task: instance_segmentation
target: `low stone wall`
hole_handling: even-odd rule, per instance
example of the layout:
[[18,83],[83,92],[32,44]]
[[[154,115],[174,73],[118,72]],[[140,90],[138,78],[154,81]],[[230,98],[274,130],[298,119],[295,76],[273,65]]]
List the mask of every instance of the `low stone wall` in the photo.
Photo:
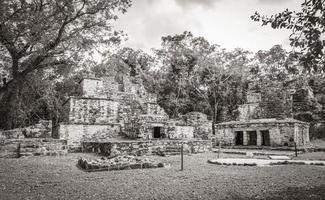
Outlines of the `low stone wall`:
[[8,139],[27,138],[50,138],[52,134],[52,121],[48,120],[40,120],[38,123],[27,127],[0,131],[0,139]]
[[69,148],[73,149],[74,148],[80,148],[81,146],[81,142],[84,140],[88,140],[97,141],[99,140],[118,137],[121,129],[121,126],[118,124],[102,124],[104,125],[96,124],[92,125],[82,124],[68,124],[62,123],[58,126],[54,127],[53,132],[54,138],[60,139],[64,139],[68,141]]
[[82,143],[84,153],[85,152],[94,152],[108,156],[123,155],[123,154],[140,156],[143,155],[171,155],[180,154],[181,148],[182,143],[183,145],[183,149],[185,153],[200,153],[207,152],[211,151],[212,145],[210,140],[130,140],[128,141],[108,141],[96,142],[88,141]]
[[36,138],[26,138],[22,139],[4,139],[0,140],[0,158],[15,158],[23,156],[40,156],[42,155],[49,156],[66,155],[68,150],[67,145],[67,141],[65,140],[60,140],[48,138],[44,139]]

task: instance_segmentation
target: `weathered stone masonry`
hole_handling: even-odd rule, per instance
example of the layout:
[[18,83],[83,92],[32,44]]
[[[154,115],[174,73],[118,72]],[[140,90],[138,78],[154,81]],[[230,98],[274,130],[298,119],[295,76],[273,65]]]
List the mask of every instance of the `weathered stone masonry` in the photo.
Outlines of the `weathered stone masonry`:
[[14,158],[22,156],[31,156],[52,155],[50,156],[64,155],[67,153],[68,149],[66,140],[54,139],[52,137],[52,122],[45,120],[40,120],[39,123],[23,128],[16,128],[16,129],[0,131],[0,158]]
[[[238,121],[232,121],[220,123],[215,125],[217,131],[216,140],[225,144],[226,145],[242,145],[265,146],[293,146],[295,142],[299,146],[304,146],[309,144],[309,124],[295,119],[286,117],[291,111],[292,104],[289,100],[293,98],[283,92],[287,95],[283,98],[286,102],[285,103],[284,110],[276,110],[272,112],[264,108],[268,101],[258,92],[254,91],[249,91],[247,94],[247,103],[239,106],[239,113]],[[264,118],[269,116],[273,117],[275,116],[279,116],[279,118]]]
[[190,140],[154,140],[132,141],[105,142],[92,142],[94,141],[87,142],[83,142],[83,152],[94,152],[108,156],[112,156],[125,154],[138,156],[145,155],[171,155],[180,153],[181,144],[183,145],[183,149],[185,153],[202,153],[211,151],[212,145],[210,140],[197,140],[194,139]]
[[68,145],[72,148],[77,147],[81,147],[81,143],[87,141],[108,141],[122,139],[143,139],[147,140],[156,139],[190,139],[195,138],[208,139],[211,132],[211,121],[208,121],[206,115],[194,112],[184,116],[180,119],[170,119],[163,109],[157,103],[157,96],[147,92],[142,84],[136,81],[132,81],[127,77],[123,77],[121,81],[116,81],[114,77],[107,77],[100,79],[88,78],[84,79],[80,82],[81,92],[81,96],[75,97],[70,97],[64,105],[65,114],[64,121],[54,128],[54,137],[68,140]]

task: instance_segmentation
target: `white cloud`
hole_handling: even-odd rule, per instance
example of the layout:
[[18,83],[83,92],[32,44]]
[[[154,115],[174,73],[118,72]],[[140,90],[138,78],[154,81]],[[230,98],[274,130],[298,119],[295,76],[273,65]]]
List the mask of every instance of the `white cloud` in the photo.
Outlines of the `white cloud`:
[[268,27],[262,27],[260,23],[252,21],[250,17],[255,11],[259,11],[260,13],[270,15],[281,11],[287,8],[298,9],[302,0],[287,0],[283,1],[275,0],[279,3],[266,3],[272,0],[135,0],[133,5],[126,14],[122,15],[116,23],[117,28],[121,29],[127,33],[130,39],[124,44],[133,48],[149,50],[151,48],[159,48],[162,36],[177,34],[181,33],[186,30],[191,31],[196,36],[202,36],[207,38],[210,42],[219,44],[226,48],[234,48],[238,47],[254,51],[261,49],[268,49],[277,44],[281,44],[285,47],[289,47],[287,42],[290,32],[286,30],[275,30]]

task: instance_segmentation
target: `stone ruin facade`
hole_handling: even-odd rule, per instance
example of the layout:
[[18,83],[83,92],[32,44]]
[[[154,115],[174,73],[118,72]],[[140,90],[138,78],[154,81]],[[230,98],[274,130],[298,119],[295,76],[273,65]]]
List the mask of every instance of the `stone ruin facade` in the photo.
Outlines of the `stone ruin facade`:
[[309,123],[304,122],[291,118],[292,112],[292,91],[282,91],[281,101],[284,105],[280,106],[275,104],[270,104],[268,97],[258,91],[250,89],[247,93],[247,103],[243,104],[238,107],[239,115],[237,121],[231,121],[220,123],[215,125],[216,129],[216,140],[224,144],[233,146],[237,145],[241,145],[245,146],[249,145],[256,146],[292,146],[296,143],[297,146],[304,146],[309,145]]
[[53,139],[52,136],[52,121],[44,120],[40,120],[38,123],[27,127],[8,130],[0,130],[0,158],[13,158],[27,156],[42,156],[40,155],[50,156],[65,155],[68,153],[67,140]]
[[181,139],[194,140],[206,140],[210,138],[212,126],[212,122],[208,120],[205,114],[194,112],[189,113],[177,119],[170,119],[163,109],[157,103],[157,96],[147,92],[142,83],[136,80],[130,80],[130,78],[125,76],[118,79],[112,76],[99,79],[95,78],[84,78],[80,83],[81,96],[73,96],[68,99],[64,105],[65,114],[63,122],[53,128],[53,137],[61,139],[66,139],[70,148],[80,148],[84,142],[93,143],[93,142],[104,143],[116,141],[118,145],[124,140],[148,141],[161,139],[168,140],[177,140]]

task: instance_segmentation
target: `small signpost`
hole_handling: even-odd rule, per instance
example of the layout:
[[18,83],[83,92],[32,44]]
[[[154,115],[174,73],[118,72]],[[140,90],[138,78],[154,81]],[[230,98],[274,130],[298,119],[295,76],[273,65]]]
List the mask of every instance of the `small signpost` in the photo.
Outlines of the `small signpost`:
[[294,142],[295,151],[295,155],[297,158],[297,147],[296,142]]
[[221,144],[221,140],[219,143],[218,156],[218,160],[220,158]]
[[17,158],[20,158],[21,156],[21,143],[18,143],[17,151],[16,154]]
[[183,171],[183,163],[184,165],[183,161],[184,163],[183,154],[183,141],[181,144],[181,171]]

